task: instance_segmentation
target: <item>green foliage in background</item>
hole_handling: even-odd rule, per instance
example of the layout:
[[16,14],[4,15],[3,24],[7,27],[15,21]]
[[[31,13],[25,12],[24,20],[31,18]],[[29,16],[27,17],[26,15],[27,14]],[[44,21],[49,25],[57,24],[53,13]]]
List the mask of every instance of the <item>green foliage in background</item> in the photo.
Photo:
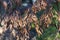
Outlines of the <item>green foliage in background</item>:
[[54,27],[51,26],[45,30],[42,35],[37,37],[37,40],[54,40],[56,36],[57,30],[57,28],[53,26]]
[[55,10],[58,11],[58,6],[57,8],[56,4],[53,3],[52,5]]
[[51,24],[55,25],[57,28],[58,24],[58,15],[55,9],[52,10],[53,16],[51,20],[52,20],[52,23]]

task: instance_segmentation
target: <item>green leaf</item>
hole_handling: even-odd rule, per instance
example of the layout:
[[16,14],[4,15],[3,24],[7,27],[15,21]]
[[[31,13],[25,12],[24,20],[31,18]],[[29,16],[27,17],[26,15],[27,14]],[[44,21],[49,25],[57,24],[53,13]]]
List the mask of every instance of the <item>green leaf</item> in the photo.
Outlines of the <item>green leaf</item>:
[[35,24],[33,23],[31,23],[31,27],[34,28],[35,28]]
[[56,4],[54,3],[52,3],[53,10],[54,8],[57,12],[58,10],[58,8]]

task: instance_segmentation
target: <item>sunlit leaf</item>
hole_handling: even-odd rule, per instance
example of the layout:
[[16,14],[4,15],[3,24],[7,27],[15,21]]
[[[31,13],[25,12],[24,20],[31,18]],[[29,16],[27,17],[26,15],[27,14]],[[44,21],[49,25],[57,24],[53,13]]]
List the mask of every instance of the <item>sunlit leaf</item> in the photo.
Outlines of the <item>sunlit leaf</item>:
[[34,28],[35,28],[35,24],[33,23],[31,23],[31,27]]

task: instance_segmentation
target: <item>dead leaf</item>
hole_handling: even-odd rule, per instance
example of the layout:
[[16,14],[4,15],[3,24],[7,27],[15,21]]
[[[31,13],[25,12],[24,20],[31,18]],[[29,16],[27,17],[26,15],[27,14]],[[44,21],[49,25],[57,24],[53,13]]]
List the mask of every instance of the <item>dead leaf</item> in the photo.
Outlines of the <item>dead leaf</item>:
[[3,1],[3,6],[5,9],[6,10],[7,9],[7,5],[8,5],[6,1]]

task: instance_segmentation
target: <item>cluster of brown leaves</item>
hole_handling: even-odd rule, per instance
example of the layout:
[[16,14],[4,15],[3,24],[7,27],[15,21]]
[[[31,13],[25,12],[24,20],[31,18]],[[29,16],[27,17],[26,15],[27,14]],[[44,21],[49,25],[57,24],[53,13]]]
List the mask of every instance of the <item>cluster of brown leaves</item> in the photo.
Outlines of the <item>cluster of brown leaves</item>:
[[[11,33],[14,37],[18,37],[17,40],[20,40],[20,38],[22,38],[21,40],[23,39],[23,40],[28,40],[30,38],[29,36],[31,36],[31,34],[29,34],[32,27],[31,26],[30,23],[34,22],[35,25],[35,29],[38,34],[41,34],[40,30],[39,30],[39,26],[37,21],[39,20],[37,19],[36,15],[33,14],[33,15],[32,14],[27,14],[22,18],[21,19],[17,18],[16,16],[14,17],[14,16],[7,16],[7,17],[4,17],[4,19],[1,19],[0,23],[1,23],[1,29],[0,29],[1,31],[0,31],[0,34],[4,34],[8,30],[8,28],[10,29]],[[18,34],[16,33],[17,31],[15,29],[17,29],[20,34]],[[28,16],[28,15],[30,15]],[[16,28],[14,29],[14,28]],[[27,17],[26,16],[27,16]],[[28,29],[27,28],[28,28]],[[24,39],[23,39],[24,38]]]
[[47,2],[44,0],[39,0],[34,3],[36,4],[33,4],[32,9],[32,10],[35,14],[36,12],[41,10],[46,9],[47,5]]
[[[44,9],[46,9],[47,3],[46,0],[38,0],[32,6],[31,9],[29,8],[25,10],[23,15],[20,15],[20,16],[17,15],[21,14],[20,11],[15,9],[15,11],[12,10],[14,8],[10,7],[8,8],[8,3],[6,1],[1,1],[1,3],[2,3],[5,10],[8,11],[8,14],[11,13],[11,11],[12,11],[12,15],[10,15],[9,16],[6,14],[7,16],[4,17],[3,18],[0,18],[0,24],[1,24],[1,27],[0,28],[1,31],[0,31],[0,34],[4,34],[8,30],[8,27],[11,32],[11,34],[13,35],[13,37],[16,37],[16,40],[29,40],[32,35],[32,34],[30,34],[30,31],[32,30],[32,26],[31,26],[31,23],[34,23],[35,26],[34,28],[39,36],[39,34],[42,34],[43,31],[43,27],[47,28],[47,27],[49,27],[49,24],[51,24],[51,17],[52,17],[52,13],[49,12],[49,13],[47,12],[47,14],[45,13],[43,15],[42,14],[39,20],[38,19],[35,13],[37,13],[39,11]],[[20,7],[21,5],[22,0],[16,0],[14,1],[14,0],[10,0],[10,1],[12,4],[16,4],[16,6]],[[14,30],[17,29],[18,31]],[[29,28],[27,29],[27,28]],[[32,11],[31,10],[32,10]],[[30,11],[31,11],[31,12]],[[60,20],[60,19],[59,19]],[[18,34],[17,34],[18,33]]]

